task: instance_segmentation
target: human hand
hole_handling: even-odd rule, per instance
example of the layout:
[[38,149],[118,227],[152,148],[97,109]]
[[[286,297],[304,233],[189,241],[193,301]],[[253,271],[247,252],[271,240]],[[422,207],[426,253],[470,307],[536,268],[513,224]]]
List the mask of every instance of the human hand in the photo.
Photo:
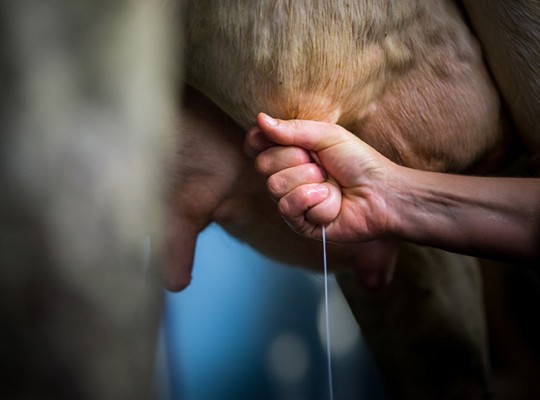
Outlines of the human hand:
[[246,140],[246,150],[256,157],[256,169],[267,178],[267,187],[278,204],[279,209],[286,222],[296,231],[310,238],[321,238],[321,225],[325,227],[328,240],[342,242],[363,241],[384,238],[391,228],[386,201],[387,184],[396,165],[345,129],[337,125],[320,122],[300,120],[285,121],[273,119],[261,113],[257,118],[257,126],[249,131]]

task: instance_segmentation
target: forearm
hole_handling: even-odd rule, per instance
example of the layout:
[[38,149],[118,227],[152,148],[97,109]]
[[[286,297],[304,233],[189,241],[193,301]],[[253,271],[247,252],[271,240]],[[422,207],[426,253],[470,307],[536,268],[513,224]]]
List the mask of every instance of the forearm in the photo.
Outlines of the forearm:
[[399,172],[392,184],[393,192],[387,201],[391,216],[391,230],[393,234],[405,240],[465,254],[533,263],[540,259],[540,179],[522,178],[495,178],[469,177],[420,171],[398,167]]

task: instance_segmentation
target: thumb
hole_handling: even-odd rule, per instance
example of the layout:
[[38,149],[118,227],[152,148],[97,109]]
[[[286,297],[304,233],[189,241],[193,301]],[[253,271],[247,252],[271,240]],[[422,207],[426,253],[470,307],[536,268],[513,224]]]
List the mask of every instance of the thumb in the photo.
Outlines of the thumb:
[[295,146],[316,152],[319,152],[342,142],[348,140],[352,137],[356,139],[354,135],[338,125],[323,122],[306,120],[281,120],[273,118],[263,113],[259,113],[257,117],[257,124],[259,128],[265,135],[268,140],[277,144],[287,146]]

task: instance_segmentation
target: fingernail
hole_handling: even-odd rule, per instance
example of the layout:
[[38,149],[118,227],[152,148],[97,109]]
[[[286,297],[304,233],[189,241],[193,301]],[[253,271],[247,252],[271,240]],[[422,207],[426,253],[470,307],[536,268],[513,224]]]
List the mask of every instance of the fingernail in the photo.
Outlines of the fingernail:
[[327,186],[322,186],[317,189],[317,190],[321,195],[326,196],[329,194],[329,190]]
[[263,113],[263,118],[267,124],[271,126],[275,126],[278,125],[278,121],[275,119],[266,114]]
[[329,189],[325,186],[319,186],[315,188],[309,190],[307,194],[309,195],[311,193],[316,193],[322,197],[322,198],[326,198],[329,194]]

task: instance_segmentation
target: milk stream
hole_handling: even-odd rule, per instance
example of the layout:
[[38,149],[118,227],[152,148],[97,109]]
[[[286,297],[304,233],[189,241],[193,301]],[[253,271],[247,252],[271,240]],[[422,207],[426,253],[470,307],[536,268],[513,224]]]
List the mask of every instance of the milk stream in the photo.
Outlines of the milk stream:
[[327,365],[328,373],[329,400],[334,400],[333,391],[332,365],[331,363],[331,342],[330,333],[329,310],[328,287],[327,253],[326,255],[326,233],[325,228],[326,227],[322,226],[323,257],[324,271],[324,281],[325,303],[325,312],[326,334]]

